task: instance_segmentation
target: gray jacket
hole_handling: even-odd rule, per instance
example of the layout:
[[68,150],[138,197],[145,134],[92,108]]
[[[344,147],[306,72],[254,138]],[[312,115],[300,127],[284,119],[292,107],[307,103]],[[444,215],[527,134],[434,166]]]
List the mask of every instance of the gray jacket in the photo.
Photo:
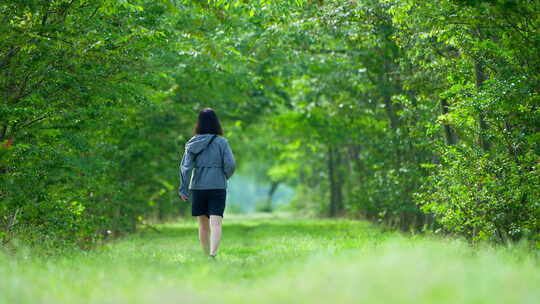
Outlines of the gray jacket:
[[[194,189],[227,189],[227,181],[233,174],[236,166],[234,157],[228,141],[223,137],[218,135],[208,147],[206,146],[214,134],[201,134],[193,136],[186,144],[184,153],[180,165],[180,182],[179,193],[189,196],[189,190]],[[205,150],[196,158],[196,164],[193,163],[194,154],[199,152],[203,149]]]

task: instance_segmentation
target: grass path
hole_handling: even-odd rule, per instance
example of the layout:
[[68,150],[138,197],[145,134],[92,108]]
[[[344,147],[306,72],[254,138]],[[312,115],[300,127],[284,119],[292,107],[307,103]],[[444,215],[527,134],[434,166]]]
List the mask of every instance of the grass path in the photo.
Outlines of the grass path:
[[385,232],[363,221],[230,216],[224,219],[223,235],[216,262],[203,255],[198,243],[196,222],[192,219],[158,226],[160,232],[145,231],[111,243],[99,249],[88,252],[80,251],[52,258],[38,258],[22,253],[15,257],[0,254],[0,303],[251,303],[518,303],[540,303],[540,261],[534,254],[521,248],[483,248],[474,250],[457,240],[404,236],[394,232]]

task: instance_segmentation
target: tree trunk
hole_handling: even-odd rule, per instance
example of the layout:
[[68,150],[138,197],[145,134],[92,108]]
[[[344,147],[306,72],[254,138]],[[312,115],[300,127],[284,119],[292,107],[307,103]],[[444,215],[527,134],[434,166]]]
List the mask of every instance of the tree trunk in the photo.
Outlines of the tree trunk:
[[[443,123],[444,132],[447,145],[454,145],[457,143],[457,139],[454,131],[449,124],[445,122],[446,123]],[[440,106],[441,104],[441,110],[442,114],[446,115],[449,111],[449,107],[447,99],[441,99]]]
[[350,165],[351,175],[354,171],[358,172],[362,172],[365,171],[365,166],[362,159],[361,160],[359,155],[361,150],[360,145],[356,144],[352,144],[347,146],[349,158],[350,159],[352,160],[352,164]]
[[343,177],[339,169],[339,163],[341,162],[341,158],[338,151],[330,144],[328,147],[328,168],[330,187],[330,211],[329,215],[333,217],[337,216],[343,208],[343,196],[342,191]]
[[8,127],[8,123],[5,123],[0,126],[0,144],[3,141],[7,134]]
[[272,204],[273,195],[274,195],[280,183],[279,181],[273,181],[270,186],[267,196],[267,208],[266,208],[268,212],[272,212],[273,209]]
[[342,212],[344,207],[343,190],[345,172],[344,171],[343,161],[343,157],[342,153],[338,150],[336,150],[335,157],[335,163],[336,185],[336,212],[339,216]]

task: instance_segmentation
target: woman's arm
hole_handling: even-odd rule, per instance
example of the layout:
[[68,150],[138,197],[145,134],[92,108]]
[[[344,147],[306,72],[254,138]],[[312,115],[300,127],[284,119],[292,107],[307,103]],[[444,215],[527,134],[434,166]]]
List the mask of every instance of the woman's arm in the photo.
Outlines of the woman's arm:
[[188,192],[189,182],[190,182],[193,169],[193,157],[192,153],[189,153],[186,148],[183,156],[181,161],[179,173],[180,177],[180,181],[179,194],[181,194],[187,197],[189,196]]
[[223,167],[226,178],[229,179],[233,174],[235,170],[236,165],[235,163],[235,159],[230,146],[227,140],[224,138],[225,139],[225,143],[223,159]]

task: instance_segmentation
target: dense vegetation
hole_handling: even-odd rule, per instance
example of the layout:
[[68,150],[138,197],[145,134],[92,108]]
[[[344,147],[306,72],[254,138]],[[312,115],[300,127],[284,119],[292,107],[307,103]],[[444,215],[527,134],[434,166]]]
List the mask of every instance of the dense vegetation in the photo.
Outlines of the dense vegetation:
[[281,183],[293,184],[298,191],[292,206],[303,211],[334,216],[359,216],[405,229],[424,228],[460,234],[471,240],[505,242],[526,239],[538,241],[540,230],[540,47],[540,2],[531,0],[433,0],[282,1],[86,0],[10,0],[0,3],[0,240],[7,245],[16,237],[31,243],[87,246],[104,237],[133,231],[153,218],[164,219],[188,212],[189,205],[178,203],[178,163],[183,143],[190,137],[195,114],[204,105],[217,109],[241,168],[248,168],[256,178],[271,182],[270,195]]

